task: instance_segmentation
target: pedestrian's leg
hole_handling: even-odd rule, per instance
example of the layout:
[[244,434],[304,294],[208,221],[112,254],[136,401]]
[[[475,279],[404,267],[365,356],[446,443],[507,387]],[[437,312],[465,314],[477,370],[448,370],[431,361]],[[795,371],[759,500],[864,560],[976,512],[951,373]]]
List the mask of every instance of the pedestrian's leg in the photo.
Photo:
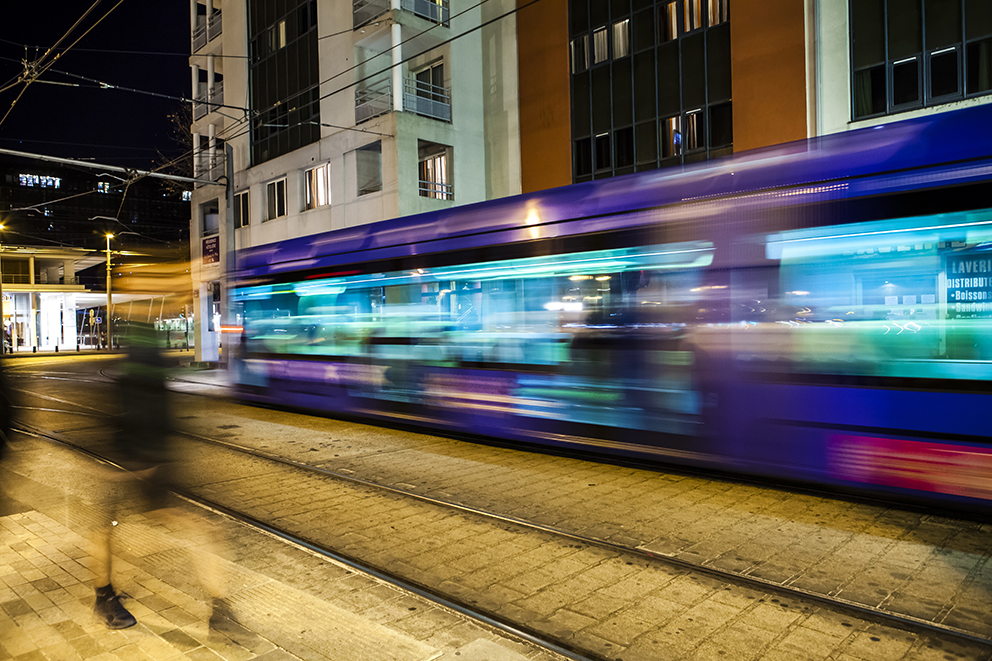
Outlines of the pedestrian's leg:
[[96,576],[94,581],[96,594],[94,608],[94,612],[106,625],[110,629],[122,629],[130,627],[136,624],[136,620],[133,616],[122,604],[111,583],[112,555],[113,522],[107,520],[94,533],[94,538],[92,544],[92,552],[95,562],[93,569]]

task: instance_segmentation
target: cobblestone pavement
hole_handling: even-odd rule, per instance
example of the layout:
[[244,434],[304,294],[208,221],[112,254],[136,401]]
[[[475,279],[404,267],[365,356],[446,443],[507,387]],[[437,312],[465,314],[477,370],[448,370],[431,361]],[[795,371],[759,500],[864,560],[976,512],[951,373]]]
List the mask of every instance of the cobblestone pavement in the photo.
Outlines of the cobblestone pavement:
[[[211,528],[224,542],[198,540],[180,518],[166,525],[137,514],[122,517],[114,530],[114,583],[139,623],[131,628],[110,632],[93,614],[93,565],[87,533],[94,529],[104,505],[92,496],[106,492],[93,465],[71,453],[37,441],[23,440],[0,474],[4,496],[0,496],[0,659],[22,661],[111,661],[246,660],[423,661],[453,659],[460,661],[554,661],[559,658],[506,638],[459,615],[379,581],[223,517],[207,514]],[[197,567],[216,552],[230,591],[226,601],[239,622],[220,632],[208,630],[209,599],[198,579]]]

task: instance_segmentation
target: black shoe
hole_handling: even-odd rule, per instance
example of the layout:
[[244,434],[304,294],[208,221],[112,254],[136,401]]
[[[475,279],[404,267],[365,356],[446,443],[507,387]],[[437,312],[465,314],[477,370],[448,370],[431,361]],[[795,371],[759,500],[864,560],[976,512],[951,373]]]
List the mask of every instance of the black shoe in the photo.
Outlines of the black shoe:
[[121,603],[119,597],[109,585],[105,588],[98,588],[94,609],[94,613],[105,622],[108,629],[115,630],[128,628],[136,624],[136,619]]

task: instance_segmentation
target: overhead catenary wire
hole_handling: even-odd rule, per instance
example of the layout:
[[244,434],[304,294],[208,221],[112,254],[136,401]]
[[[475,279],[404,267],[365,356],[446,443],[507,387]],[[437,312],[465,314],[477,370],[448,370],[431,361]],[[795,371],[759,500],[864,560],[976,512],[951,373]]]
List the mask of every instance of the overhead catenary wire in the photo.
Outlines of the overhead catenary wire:
[[[116,4],[101,17],[68,47],[60,52],[48,63],[44,63],[45,59],[52,50],[48,50],[38,61],[30,63],[25,62],[25,70],[31,72],[24,81],[24,86],[0,121],[0,126],[5,121],[32,82],[42,74],[50,67],[63,55],[98,25],[125,0],[119,0]],[[102,0],[97,0],[73,26],[58,40],[53,48],[57,47],[85,18]]]
[[[235,119],[232,124],[225,126],[215,138],[230,141],[249,133],[252,129],[252,120],[259,118],[262,114],[285,103],[293,97],[314,89],[356,69],[361,65],[357,64],[326,79],[281,100],[262,111],[256,111],[246,108],[231,107],[245,112],[245,118]],[[518,6],[461,33],[453,36],[430,48],[407,57],[383,70],[384,72],[415,59],[439,46],[451,43],[456,40],[512,15],[540,1],[531,0],[525,4]],[[173,166],[180,161],[209,152],[209,145],[198,149],[190,149],[166,163],[160,165],[146,173],[141,173],[136,176],[135,181],[152,174]],[[318,97],[322,100],[344,91],[383,73],[377,72]],[[359,126],[345,127],[318,122],[312,122],[319,125],[344,130],[351,130],[390,137],[392,135],[360,128]],[[394,48],[398,47],[439,26],[435,25],[372,57],[362,62],[364,64],[378,56],[388,53]],[[479,7],[490,0],[482,1],[452,16],[450,20],[458,17]]]

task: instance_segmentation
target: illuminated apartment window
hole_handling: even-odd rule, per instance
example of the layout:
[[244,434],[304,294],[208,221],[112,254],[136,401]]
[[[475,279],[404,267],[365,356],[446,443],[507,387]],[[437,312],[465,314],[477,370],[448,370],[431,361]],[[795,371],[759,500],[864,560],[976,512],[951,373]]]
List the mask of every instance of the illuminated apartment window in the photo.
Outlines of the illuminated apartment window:
[[319,207],[329,205],[331,201],[330,187],[329,182],[329,164],[322,165],[305,171],[305,210],[310,210]]
[[702,28],[702,0],[683,0],[683,24],[684,32],[690,32]]
[[853,119],[885,115],[923,107],[928,107],[992,92],[992,4],[987,0],[859,0],[850,3],[852,112]]
[[111,192],[111,184],[108,182],[97,182],[97,191],[101,193],[107,193]]
[[628,18],[613,24],[613,58],[616,59],[627,57],[630,53],[629,26],[630,22]]
[[234,194],[234,224],[235,228],[249,227],[250,221],[249,190]]
[[672,1],[661,5],[658,12],[659,24],[659,42],[667,42],[676,39],[678,35],[678,28],[677,7],[676,2]]
[[711,27],[729,21],[729,0],[708,0],[708,25]]
[[286,179],[280,179],[266,184],[266,220],[269,220],[286,215]]
[[442,145],[420,141],[420,158],[418,166],[419,190],[420,197],[448,200],[453,200],[453,189],[450,171],[449,147]]
[[606,27],[594,31],[593,36],[593,55],[594,65],[603,62],[609,59],[608,34]]

